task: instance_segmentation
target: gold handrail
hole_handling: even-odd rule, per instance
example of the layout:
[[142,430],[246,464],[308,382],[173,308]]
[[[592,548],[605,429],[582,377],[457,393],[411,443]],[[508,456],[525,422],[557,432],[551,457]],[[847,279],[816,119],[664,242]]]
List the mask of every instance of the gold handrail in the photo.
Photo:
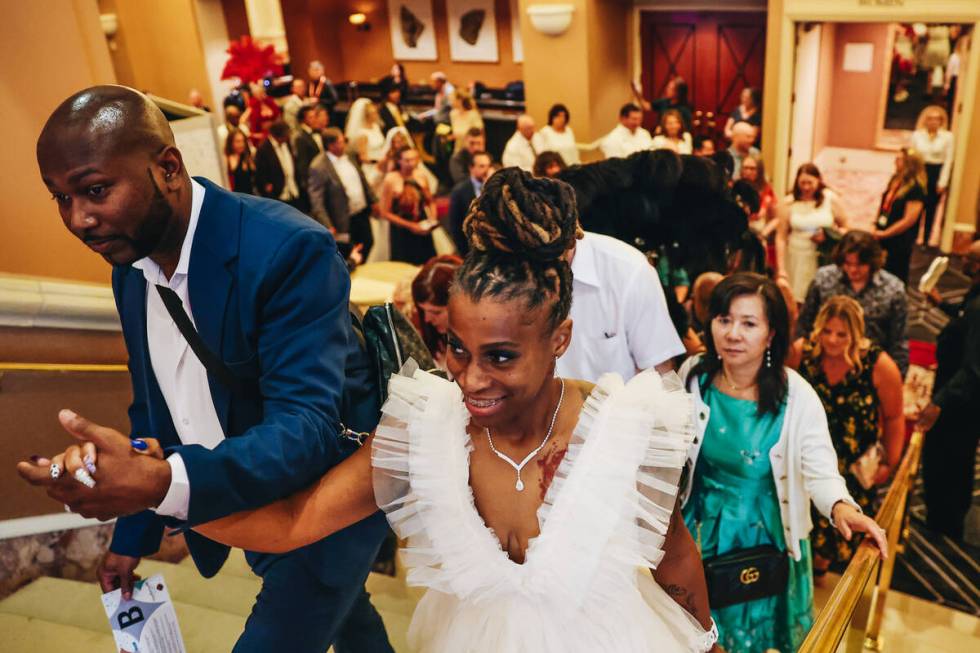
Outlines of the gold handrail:
[[123,364],[77,364],[55,363],[22,363],[0,362],[0,372],[9,371],[50,372],[50,371],[63,372],[128,372],[128,367]]
[[[880,625],[898,546],[904,523],[905,509],[920,458],[923,434],[917,430],[912,434],[909,444],[876,518],[879,525],[886,530],[890,557],[882,563],[876,546],[867,537],[861,544],[797,653],[835,653],[844,637],[848,635],[845,650],[857,652],[866,647],[881,651]],[[858,621],[863,617],[868,618],[863,629],[850,628],[853,621]],[[872,575],[880,569],[877,582],[869,585]]]

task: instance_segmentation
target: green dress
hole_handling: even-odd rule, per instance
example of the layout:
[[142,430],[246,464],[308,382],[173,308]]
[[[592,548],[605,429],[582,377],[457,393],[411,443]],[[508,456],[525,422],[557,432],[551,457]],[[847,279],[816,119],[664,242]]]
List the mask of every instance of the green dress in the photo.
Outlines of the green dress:
[[[694,477],[692,494],[684,509],[686,525],[698,542],[703,559],[768,543],[785,550],[782,521],[768,453],[779,438],[785,413],[758,415],[756,402],[730,397],[710,386],[703,397],[711,411]],[[719,645],[731,653],[760,653],[770,648],[789,653],[797,650],[813,623],[813,582],[809,540],[802,540],[802,560],[790,560],[788,585],[783,594],[711,611],[720,633]]]

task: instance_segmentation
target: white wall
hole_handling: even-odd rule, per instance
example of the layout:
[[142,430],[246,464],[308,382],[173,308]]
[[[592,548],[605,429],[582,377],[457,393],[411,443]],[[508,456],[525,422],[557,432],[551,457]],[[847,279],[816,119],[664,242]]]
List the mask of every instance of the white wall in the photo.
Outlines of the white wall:
[[791,151],[786,180],[792,179],[798,167],[814,158],[814,129],[816,121],[818,83],[822,26],[815,25],[805,30],[803,25],[797,25],[797,41],[794,89],[794,96],[790,145]]

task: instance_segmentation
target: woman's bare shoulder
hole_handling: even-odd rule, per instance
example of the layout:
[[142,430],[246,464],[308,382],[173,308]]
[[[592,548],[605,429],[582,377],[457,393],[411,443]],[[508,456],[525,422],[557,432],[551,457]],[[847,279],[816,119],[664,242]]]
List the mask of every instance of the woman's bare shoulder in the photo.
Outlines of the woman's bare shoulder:
[[567,389],[573,392],[582,399],[583,402],[590,396],[596,384],[584,380],[578,379],[567,378],[564,379]]

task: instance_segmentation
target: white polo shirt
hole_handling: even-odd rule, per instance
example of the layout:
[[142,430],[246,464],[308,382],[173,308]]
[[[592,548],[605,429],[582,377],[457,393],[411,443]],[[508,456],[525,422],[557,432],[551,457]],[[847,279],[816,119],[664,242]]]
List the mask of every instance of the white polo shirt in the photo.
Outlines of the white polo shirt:
[[560,376],[596,382],[604,373],[616,372],[626,381],[640,371],[657,365],[673,357],[685,353],[685,349],[670,319],[662,287],[657,272],[642,253],[622,241],[603,235],[586,232],[584,239],[578,241],[571,268],[574,276],[572,305],[570,315],[573,321],[572,343],[556,365]]
[[606,158],[621,157],[627,157],[635,152],[652,149],[653,145],[653,140],[649,132],[644,127],[639,127],[632,132],[621,124],[617,124],[601,141],[600,148]]

